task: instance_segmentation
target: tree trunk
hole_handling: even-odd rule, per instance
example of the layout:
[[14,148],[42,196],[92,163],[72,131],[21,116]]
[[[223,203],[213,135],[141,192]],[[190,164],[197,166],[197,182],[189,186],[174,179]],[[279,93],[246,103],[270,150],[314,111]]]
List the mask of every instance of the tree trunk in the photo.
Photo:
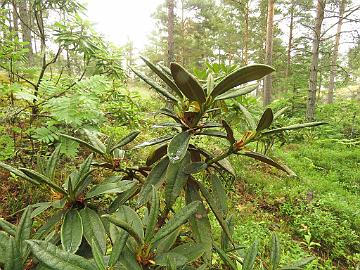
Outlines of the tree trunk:
[[317,5],[317,9],[316,13],[314,33],[313,37],[312,50],[312,56],[310,70],[309,86],[307,102],[307,106],[306,117],[308,121],[313,121],[315,117],[316,98],[317,80],[318,67],[319,57],[319,50],[321,34],[322,23],[324,18],[324,11],[326,3],[326,0],[318,0]]
[[292,1],[290,9],[290,16],[289,35],[288,43],[287,56],[287,63],[285,73],[286,78],[288,78],[291,74],[290,65],[291,67],[291,54],[293,39],[294,18],[294,8],[295,4],[294,1]]
[[341,30],[343,21],[343,17],[345,8],[345,4],[346,0],[341,0],[339,8],[339,16],[336,35],[335,38],[335,43],[332,55],[332,59],[331,64],[330,71],[329,86],[327,100],[328,104],[333,103],[334,92],[335,86],[335,79],[337,67],[337,62],[339,46],[340,42]]
[[33,52],[32,48],[31,31],[31,14],[29,10],[28,3],[28,1],[22,0],[18,1],[19,13],[20,21],[22,36],[22,40],[27,43],[26,47],[28,50],[28,57],[29,65],[32,65],[33,61]]
[[[265,61],[267,65],[272,65],[273,42],[273,31],[274,9],[274,0],[268,0],[268,9],[267,24],[266,45],[266,54]],[[264,89],[263,102],[264,106],[266,106],[271,102],[272,80],[272,74],[268,75],[264,78]]]
[[174,0],[167,0],[168,14],[168,23],[167,27],[168,35],[167,39],[168,51],[168,65],[175,60],[174,49],[174,7],[175,5]]
[[248,50],[249,32],[249,4],[248,0],[246,0],[244,10],[244,18],[245,22],[244,29],[244,49],[243,56],[244,64],[247,65],[248,63]]

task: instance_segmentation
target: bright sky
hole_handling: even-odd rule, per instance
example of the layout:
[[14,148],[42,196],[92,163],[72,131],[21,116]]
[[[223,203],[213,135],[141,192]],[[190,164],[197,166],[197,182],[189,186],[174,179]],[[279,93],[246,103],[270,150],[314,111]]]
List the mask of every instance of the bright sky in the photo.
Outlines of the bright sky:
[[159,5],[165,1],[163,0],[88,0],[84,0],[87,4],[87,11],[88,19],[95,24],[95,29],[106,37],[106,39],[120,46],[125,44],[128,40],[132,40],[134,43],[134,47],[140,50],[144,48],[148,40],[148,36],[155,28],[155,22],[151,17],[151,16]]

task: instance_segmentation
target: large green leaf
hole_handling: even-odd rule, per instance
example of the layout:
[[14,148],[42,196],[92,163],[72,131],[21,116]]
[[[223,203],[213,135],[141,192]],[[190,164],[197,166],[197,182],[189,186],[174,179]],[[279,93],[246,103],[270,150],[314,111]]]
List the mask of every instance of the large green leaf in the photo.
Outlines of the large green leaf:
[[115,225],[123,229],[124,230],[137,241],[137,242],[140,247],[143,243],[143,240],[141,236],[137,233],[130,223],[128,223],[120,219],[113,215],[103,215],[102,217],[106,218],[108,220]]
[[284,131],[289,130],[293,130],[305,128],[309,127],[313,127],[321,125],[328,124],[325,122],[308,122],[310,123],[298,124],[292,125],[284,127],[274,129],[266,131],[261,134],[266,135],[270,134]]
[[227,255],[225,251],[224,251],[214,243],[213,242],[213,246],[215,250],[219,255],[220,257],[227,266],[231,268],[230,269],[234,270],[238,270],[237,266],[235,264]]
[[97,243],[93,238],[92,241],[91,247],[94,260],[96,264],[98,270],[106,270],[106,267],[104,257],[101,250]]
[[101,142],[96,133],[93,132],[89,130],[85,129],[84,130],[84,131],[86,135],[90,141],[91,144],[102,153],[106,153],[106,145],[102,142]]
[[213,193],[214,197],[217,202],[218,207],[219,206],[223,213],[223,216],[226,217],[228,211],[227,206],[227,193],[221,181],[217,175],[213,174],[210,176],[210,180]]
[[223,100],[227,99],[234,98],[247,94],[253,91],[258,88],[258,84],[254,84],[247,86],[237,89],[236,89],[233,91],[228,91],[222,94],[215,97],[215,100]]
[[145,181],[144,185],[141,190],[139,196],[138,202],[138,206],[145,205],[143,204],[147,203],[150,197],[152,189],[152,185],[153,186],[157,189],[159,188],[165,179],[165,177],[167,169],[169,163],[169,159],[166,157],[161,160],[151,171]]
[[296,176],[296,174],[290,169],[286,166],[282,164],[278,163],[270,158],[262,154],[255,152],[244,152],[246,153],[241,153],[241,154],[255,159],[263,162],[270,165],[287,173],[291,176]]
[[79,214],[78,210],[74,209],[72,209],[66,213],[63,223],[61,227],[61,241],[63,249],[64,250],[70,253],[75,253],[78,249],[82,241],[83,235],[83,226],[80,214]]
[[315,257],[305,257],[307,258],[300,259],[300,260],[293,263],[289,265],[281,267],[280,270],[300,270],[304,268],[304,267],[315,259]]
[[0,161],[0,167],[12,173],[17,176],[22,178],[36,185],[38,185],[40,184],[37,180],[30,177],[26,175],[26,174],[19,170],[14,168],[11,166],[4,163]]
[[63,210],[60,210],[52,215],[46,222],[46,223],[39,228],[33,236],[33,239],[37,239],[38,240],[42,239],[48,234],[52,231],[55,226],[61,219],[63,215]]
[[165,89],[159,85],[154,81],[141,72],[136,70],[132,68],[132,71],[139,77],[143,80],[149,85],[156,91],[163,96],[169,99],[174,102],[178,103],[179,101],[176,97],[171,94]]
[[67,194],[66,191],[56,184],[50,179],[48,177],[33,170],[28,169],[24,168],[20,168],[21,171],[31,178],[36,180],[37,182],[46,184],[48,186],[55,190],[57,192],[65,195]]
[[248,249],[245,255],[244,262],[243,260],[243,265],[242,269],[245,270],[253,270],[256,258],[258,251],[258,242],[257,240],[253,242],[253,243]]
[[181,92],[177,86],[162,69],[158,68],[156,65],[152,64],[149,60],[144,57],[140,56],[141,59],[145,62],[147,66],[149,66],[151,70],[159,76],[181,99],[183,96]]
[[28,247],[25,241],[26,240],[30,239],[31,230],[32,226],[32,220],[31,218],[32,208],[31,206],[27,206],[24,212],[21,217],[20,221],[16,229],[15,238],[15,242],[16,246],[20,251],[21,255],[23,258],[23,260],[25,260]]
[[200,201],[201,203],[194,215],[189,218],[190,223],[192,232],[197,243],[203,244],[205,248],[205,255],[204,257],[205,261],[210,262],[212,253],[212,240],[213,242],[210,220],[209,220],[207,211],[203,203],[203,200],[199,192],[199,188],[196,182],[192,181],[188,181],[185,195],[186,203],[188,204],[194,201]]
[[108,212],[111,213],[115,212],[118,208],[126,202],[137,194],[140,188],[138,183],[137,185],[134,185],[133,187],[126,191],[120,194],[118,194],[117,198],[110,204]]
[[218,83],[213,90],[211,94],[212,98],[220,95],[233,88],[245,83],[256,80],[260,79],[266,75],[274,71],[272,67],[266,65],[256,64],[252,64],[254,65],[249,65],[241,68],[235,71],[227,76]]
[[102,151],[102,150],[91,144],[78,138],[68,135],[64,134],[63,134],[59,134],[59,135],[68,139],[74,140],[75,141],[83,145],[93,151],[99,154],[103,155],[106,153]]
[[272,234],[271,249],[271,254],[270,258],[271,260],[271,264],[272,270],[277,270],[279,266],[280,262],[281,252],[279,239],[275,233]]
[[1,229],[7,233],[12,236],[15,236],[16,230],[16,226],[2,218],[0,218],[0,229]]
[[153,151],[148,157],[146,161],[146,165],[149,166],[150,166],[159,160],[164,156],[166,155],[167,151],[167,144],[163,144],[165,145],[162,145]]
[[62,250],[58,248],[52,244],[48,242],[35,240],[27,240],[33,253],[37,259],[49,267],[54,270],[98,270],[97,267],[87,260],[79,256]]
[[181,227],[178,228],[171,233],[165,237],[160,240],[155,244],[158,255],[159,254],[168,252],[174,245],[178,237],[181,230]]
[[173,138],[175,136],[171,135],[167,135],[165,136],[164,136],[148,141],[142,143],[136,146],[135,148],[138,148],[145,147],[161,143],[169,140]]
[[154,186],[152,186],[152,195],[151,206],[148,218],[147,227],[146,225],[145,240],[143,240],[147,243],[149,243],[155,232],[157,221],[159,213],[160,203],[159,197]]
[[4,270],[23,270],[22,258],[21,257],[20,250],[16,243],[16,240],[12,237],[10,236],[7,247],[6,253],[6,257],[5,261]]
[[168,221],[164,226],[162,226],[152,239],[152,243],[154,243],[160,240],[170,234],[178,228],[188,220],[198,209],[199,206],[200,208],[201,202],[199,201],[194,201],[187,205],[175,214],[175,216]]
[[119,148],[133,141],[140,133],[139,131],[134,131],[132,132],[120,140],[116,145],[111,148],[109,152],[111,153],[113,151],[117,148]]
[[224,218],[223,211],[222,213],[221,207],[211,194],[203,184],[199,182],[197,182],[197,183],[202,194],[209,205],[211,209],[219,223],[225,233],[231,242],[233,242],[232,237],[226,222]]
[[168,208],[170,208],[175,202],[180,193],[184,186],[188,178],[188,174],[185,171],[186,166],[191,163],[190,162],[190,154],[188,151],[187,153],[183,159],[179,162],[175,163],[170,163],[167,169],[166,176],[165,197],[165,201]]
[[83,229],[85,238],[89,244],[90,246],[93,238],[96,241],[103,253],[104,254],[105,254],[106,248],[106,234],[104,226],[98,214],[93,210],[87,207],[80,211],[80,213],[83,225]]
[[122,233],[124,234],[119,234],[113,244],[112,252],[111,252],[109,260],[109,263],[108,263],[110,267],[115,265],[119,259],[120,255],[122,252],[125,246],[128,239],[129,235],[128,233]]
[[271,109],[269,108],[267,108],[263,114],[259,122],[258,123],[256,130],[258,132],[260,132],[265,129],[269,128],[273,120],[273,113]]
[[86,199],[88,199],[102,194],[113,193],[119,193],[124,192],[130,189],[137,184],[137,181],[127,180],[124,180],[113,183],[102,183],[92,188],[86,195]]
[[171,163],[175,163],[179,162],[183,159],[186,154],[191,136],[189,132],[185,131],[180,133],[173,137],[169,144],[167,151],[170,162]]
[[6,261],[6,253],[9,247],[8,247],[10,244],[10,236],[3,231],[0,231],[0,265],[5,263]]
[[172,75],[173,78],[176,84],[182,93],[191,101],[197,101],[203,104],[206,100],[205,92],[204,91],[200,84],[193,75],[192,75],[187,71],[180,65],[176,63],[171,63],[170,68]]

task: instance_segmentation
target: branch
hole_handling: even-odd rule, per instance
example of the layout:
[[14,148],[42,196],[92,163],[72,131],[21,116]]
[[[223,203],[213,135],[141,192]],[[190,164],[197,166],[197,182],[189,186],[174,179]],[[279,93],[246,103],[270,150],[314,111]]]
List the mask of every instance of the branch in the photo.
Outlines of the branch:
[[5,70],[14,75],[30,84],[35,88],[36,86],[36,84],[27,79],[21,75],[17,73],[16,73],[13,71],[11,71],[4,66],[2,65],[0,65],[1,68]]

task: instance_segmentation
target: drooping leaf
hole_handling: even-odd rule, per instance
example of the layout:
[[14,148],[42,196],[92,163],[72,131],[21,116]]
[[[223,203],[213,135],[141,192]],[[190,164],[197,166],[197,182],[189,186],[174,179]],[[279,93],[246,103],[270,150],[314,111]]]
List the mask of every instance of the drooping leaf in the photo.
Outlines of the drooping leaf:
[[40,184],[37,180],[30,177],[26,175],[26,174],[19,170],[14,168],[13,167],[6,164],[0,161],[0,167],[12,173],[17,176],[22,178],[36,185],[38,185]]
[[304,268],[304,267],[315,259],[315,257],[307,257],[298,261],[286,266],[280,268],[280,270],[299,270]]
[[116,148],[120,148],[125,145],[133,141],[140,133],[140,131],[134,131],[132,132],[120,140],[116,145],[111,148],[109,152],[112,153]]
[[248,82],[260,79],[266,75],[274,71],[272,67],[266,65],[256,64],[252,64],[254,65],[249,65],[241,68],[233,72],[220,81],[215,87],[211,94],[212,98],[220,95],[235,87]]
[[257,126],[256,131],[259,132],[260,132],[265,129],[269,128],[273,120],[273,113],[271,109],[269,108],[267,108],[263,114]]
[[190,133],[186,131],[180,133],[173,137],[169,144],[167,151],[170,163],[175,163],[179,162],[183,159],[186,154],[188,147],[190,139]]
[[106,266],[105,264],[104,257],[101,250],[100,249],[97,242],[93,239],[92,238],[92,242],[91,247],[94,260],[96,264],[98,270],[106,270]]
[[170,68],[172,76],[176,84],[182,93],[191,101],[198,101],[199,103],[203,103],[206,101],[206,97],[203,89],[197,79],[187,71],[180,65],[176,63],[171,63]]
[[142,245],[143,241],[142,237],[136,232],[130,224],[112,215],[103,215],[102,217],[106,218],[107,219],[112,223],[117,226],[123,229],[138,242],[139,245]]
[[230,241],[233,243],[232,237],[226,222],[224,218],[223,211],[222,213],[221,207],[214,198],[211,194],[203,184],[199,182],[197,182],[197,183],[202,194],[209,205],[211,209],[219,223],[223,230],[226,234]]
[[253,242],[253,243],[248,249],[245,255],[245,257],[243,263],[243,270],[253,270],[256,258],[258,251],[258,242],[257,240]]
[[182,99],[183,96],[181,92],[177,86],[169,77],[169,75],[155,65],[150,62],[149,60],[144,57],[140,56],[141,59],[145,62],[147,66],[149,66],[151,70],[159,76],[178,96],[179,97]]
[[102,194],[115,193],[121,193],[126,191],[137,185],[137,181],[126,180],[122,180],[114,183],[102,183],[93,187],[88,193],[87,193],[85,198],[88,199]]
[[75,137],[69,135],[63,134],[59,134],[59,135],[68,139],[70,139],[79,143],[83,145],[93,151],[101,155],[104,155],[105,152],[104,152],[100,149],[93,145],[85,141]]
[[200,201],[194,201],[187,205],[175,214],[166,224],[162,226],[152,239],[152,243],[154,243],[162,239],[173,232],[177,229],[183,224],[197,211],[198,207],[200,207],[201,203]]
[[170,234],[160,240],[154,245],[156,248],[158,254],[165,253],[169,251],[174,245],[176,241],[178,238],[181,228],[180,226],[179,228],[174,231]]
[[119,234],[115,242],[114,242],[112,251],[110,255],[109,262],[109,266],[111,267],[115,265],[119,259],[120,255],[122,252],[125,246],[128,239],[129,235],[128,233],[122,233],[124,234]]
[[145,234],[145,240],[143,240],[147,243],[149,243],[155,232],[157,221],[159,213],[160,203],[159,197],[154,186],[152,186],[152,195],[151,206]]
[[146,179],[144,184],[140,192],[138,202],[138,206],[141,206],[145,204],[149,200],[152,189],[152,185],[153,186],[157,189],[159,188],[165,179],[167,168],[169,164],[169,159],[166,157],[161,160],[151,171]]
[[32,211],[31,218],[33,218],[39,215],[52,206],[54,204],[51,202],[42,202],[44,203],[40,203],[32,205],[35,209]]
[[255,152],[246,152],[241,154],[255,159],[263,162],[270,165],[287,173],[291,176],[296,176],[296,174],[290,169],[286,166],[276,162],[270,158],[262,154]]
[[170,109],[166,108],[163,108],[158,111],[159,114],[167,115],[166,116],[170,117],[176,121],[176,122],[181,124],[181,120],[180,119],[174,111]]
[[[121,220],[131,225],[132,229],[134,230],[141,240],[141,242],[143,242],[144,236],[144,226],[139,216],[135,211],[135,210],[130,207],[126,205],[123,205],[119,207],[119,209],[111,216],[113,216],[119,220]],[[129,239],[130,242],[134,242],[133,243],[135,247],[135,243],[133,239]]]
[[274,129],[266,131],[261,134],[266,135],[270,134],[284,131],[289,130],[293,130],[305,128],[309,127],[313,127],[321,125],[328,124],[325,122],[309,122],[311,123],[297,124],[288,126]]
[[224,251],[214,243],[213,242],[213,246],[215,250],[219,255],[221,259],[222,259],[225,264],[233,270],[237,270],[238,269],[234,262],[228,257],[225,251]]
[[272,270],[274,270],[278,269],[280,262],[280,258],[281,256],[280,251],[281,253],[280,247],[280,243],[278,238],[276,234],[274,233],[272,234],[271,247],[271,254],[270,259],[271,257],[271,262]]
[[175,163],[169,163],[166,174],[165,200],[166,204],[168,208],[172,207],[180,193],[185,184],[188,177],[188,173],[185,173],[185,169],[188,164],[190,164],[190,154],[188,151],[184,158],[179,162]]
[[61,242],[63,249],[64,250],[70,253],[75,253],[78,249],[82,241],[83,235],[83,226],[81,218],[79,213],[77,209],[72,209],[66,213],[64,219],[63,223],[61,227]]
[[159,85],[154,81],[141,72],[136,70],[132,68],[132,71],[145,82],[149,85],[156,91],[163,96],[167,98],[176,103],[180,102],[179,101],[176,97],[171,94],[165,89]]
[[221,181],[217,175],[216,174],[212,174],[210,177],[210,180],[213,193],[214,197],[217,202],[217,206],[218,204],[223,213],[223,216],[226,217],[228,211],[227,204],[227,194],[223,185]]
[[207,211],[203,203],[203,199],[200,195],[198,185],[193,181],[188,181],[185,195],[186,203],[188,204],[194,201],[200,201],[201,203],[194,215],[189,218],[190,226],[191,224],[191,229],[197,243],[203,244],[205,249],[205,253],[204,258],[206,262],[210,262],[212,253],[212,234],[211,227]]
[[146,165],[149,166],[150,166],[159,160],[164,156],[166,155],[167,151],[167,144],[163,144],[165,145],[162,145],[153,151],[148,157],[146,161]]
[[92,239],[97,242],[99,246],[103,253],[104,254],[105,254],[106,248],[106,234],[104,226],[98,214],[93,210],[88,207],[84,207],[80,212],[81,220],[82,218],[84,236],[90,246],[92,242]]
[[222,100],[239,97],[240,96],[250,93],[258,88],[259,85],[257,84],[254,84],[247,86],[237,89],[236,89],[233,91],[228,91],[222,94],[215,97],[215,100]]
[[56,184],[50,179],[46,176],[39,173],[33,170],[28,169],[24,168],[20,168],[21,171],[31,178],[36,180],[37,182],[45,184],[53,189],[58,193],[66,195],[66,191]]
[[136,146],[135,148],[138,148],[145,147],[161,143],[169,140],[173,138],[175,136],[171,135],[167,135],[162,137],[161,137],[145,142],[142,143]]
[[73,254],[69,253],[58,248],[52,244],[48,242],[44,241],[32,240],[27,240],[33,253],[37,259],[52,269],[57,270],[97,270],[97,267],[87,260],[80,256]]

